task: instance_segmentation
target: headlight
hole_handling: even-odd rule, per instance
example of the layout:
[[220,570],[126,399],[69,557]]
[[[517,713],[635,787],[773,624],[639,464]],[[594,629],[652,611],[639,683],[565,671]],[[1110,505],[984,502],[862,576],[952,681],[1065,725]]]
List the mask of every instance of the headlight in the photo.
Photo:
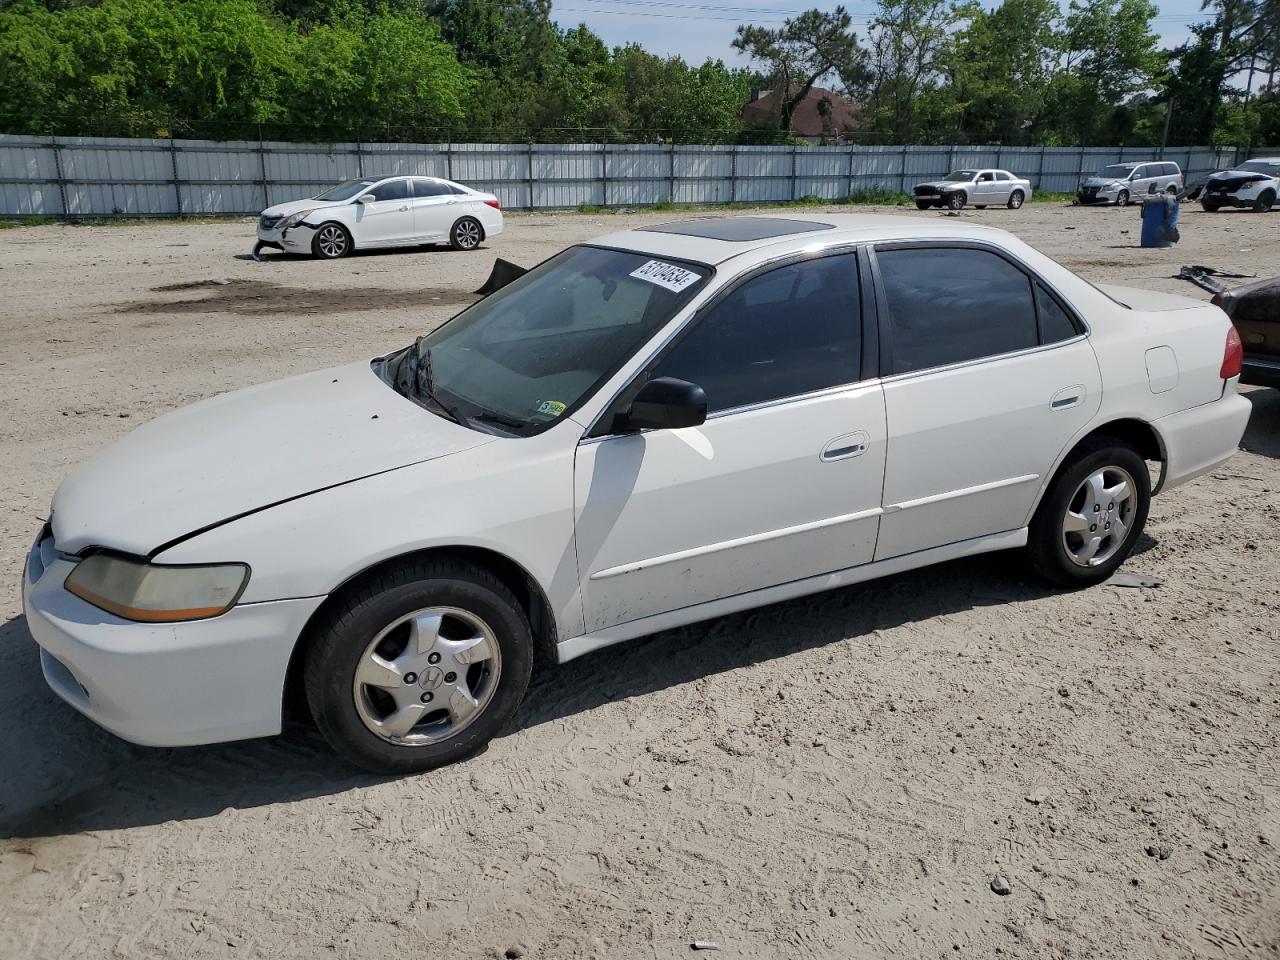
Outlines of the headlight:
[[176,622],[217,616],[233,606],[248,582],[250,570],[247,565],[235,563],[204,566],[166,566],[104,553],[91,555],[76,565],[64,583],[67,590],[94,606],[125,619],[147,622]]
[[314,210],[304,210],[289,216],[286,220],[284,225],[286,228],[295,226],[307,218]]

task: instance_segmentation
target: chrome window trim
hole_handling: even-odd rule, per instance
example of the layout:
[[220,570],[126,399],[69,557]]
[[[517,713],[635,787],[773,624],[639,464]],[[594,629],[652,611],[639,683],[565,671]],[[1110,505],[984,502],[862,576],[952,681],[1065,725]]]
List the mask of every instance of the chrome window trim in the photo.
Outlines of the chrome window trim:
[[880,382],[886,386],[903,381],[929,375],[957,370],[1001,360],[1023,357],[1056,349],[1088,339],[1086,334],[1079,334],[1073,338],[999,354],[990,355],[940,366],[936,366],[882,377]]

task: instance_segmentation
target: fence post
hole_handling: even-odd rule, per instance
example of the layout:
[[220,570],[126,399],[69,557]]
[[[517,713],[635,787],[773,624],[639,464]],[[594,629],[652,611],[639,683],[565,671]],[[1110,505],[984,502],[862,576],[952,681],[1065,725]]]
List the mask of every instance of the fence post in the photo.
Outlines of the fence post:
[[259,130],[260,136],[258,152],[260,164],[260,173],[261,177],[260,184],[262,188],[264,210],[270,206],[267,176],[266,151],[265,143],[261,137],[261,130]]
[[527,158],[528,164],[528,183],[529,205],[530,210],[536,209],[534,189],[534,145],[531,140],[528,146]]
[[847,173],[847,188],[846,197],[852,198],[854,191],[854,155],[855,147],[850,145],[848,154]]
[[900,156],[900,169],[899,176],[900,182],[899,189],[899,193],[906,193],[906,171],[908,151],[908,147],[904,144],[901,149]]
[[790,198],[793,202],[796,198],[797,182],[797,155],[798,145],[793,142],[791,153],[790,180]]
[[736,201],[737,164],[738,148],[738,144],[733,144],[731,148],[731,166],[730,183],[731,189],[729,201],[730,205]]
[[1077,170],[1074,177],[1076,187],[1078,188],[1080,179],[1085,173],[1083,166],[1085,155],[1085,147],[1082,145],[1079,150],[1077,166]]
[[1036,185],[1036,189],[1044,190],[1044,169],[1046,154],[1046,147],[1042,142],[1037,173],[1038,181]]
[[670,202],[674,204],[676,199],[676,178],[675,155],[675,146],[673,138],[668,145],[669,172],[670,178],[669,186]]
[[600,154],[601,162],[602,206],[609,206],[608,183],[608,166],[607,133],[602,139]]
[[453,156],[451,138],[451,131],[446,131],[445,153],[446,159],[446,179],[451,181],[454,179],[453,174]]
[[955,170],[955,144],[949,145],[948,158],[948,167],[946,174],[948,175]]
[[365,174],[364,167],[364,155],[361,142],[358,138],[355,144],[356,148],[357,174],[357,178],[363,178]]
[[169,144],[169,150],[170,156],[176,207],[175,213],[179,217],[183,216],[183,211],[179,175],[176,141],[170,135]]
[[57,141],[58,137],[52,137],[49,145],[52,149],[54,157],[56,181],[59,191],[62,208],[62,215],[66,218],[70,213],[67,202],[66,181],[64,175],[61,154],[61,147]]

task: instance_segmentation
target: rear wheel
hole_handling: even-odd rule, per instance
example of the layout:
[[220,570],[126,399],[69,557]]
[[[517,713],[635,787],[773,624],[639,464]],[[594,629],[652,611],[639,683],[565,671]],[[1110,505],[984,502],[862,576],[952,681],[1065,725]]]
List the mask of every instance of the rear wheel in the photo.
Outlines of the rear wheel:
[[1256,212],[1264,213],[1270,211],[1274,204],[1276,197],[1275,192],[1268,190],[1260,194],[1255,200],[1252,209]]
[[460,562],[422,561],[406,564],[381,575],[338,605],[320,626],[306,655],[304,681],[308,704],[319,729],[338,754],[367,769],[385,773],[416,772],[451,763],[479,750],[507,723],[523,699],[532,667],[532,638],[527,618],[513,595],[495,576],[480,568]]
[[482,225],[472,217],[465,217],[458,220],[453,226],[450,233],[450,242],[452,247],[457,250],[472,250],[478,247],[484,237]]
[[1113,437],[1096,437],[1074,453],[1051,484],[1030,525],[1027,549],[1033,567],[1043,579],[1063,587],[1084,587],[1104,581],[1126,560],[1143,528],[1150,505],[1150,475],[1145,462],[1131,446]]
[[338,223],[328,223],[321,226],[315,235],[312,242],[312,252],[315,257],[326,259],[336,259],[347,255],[352,247],[351,237],[347,230]]
[[961,210],[965,205],[967,201],[967,196],[963,190],[957,190],[949,194],[946,199],[946,204],[949,209],[954,210]]
[[1009,209],[1019,209],[1025,200],[1025,196],[1021,190],[1015,190],[1010,196],[1007,205]]

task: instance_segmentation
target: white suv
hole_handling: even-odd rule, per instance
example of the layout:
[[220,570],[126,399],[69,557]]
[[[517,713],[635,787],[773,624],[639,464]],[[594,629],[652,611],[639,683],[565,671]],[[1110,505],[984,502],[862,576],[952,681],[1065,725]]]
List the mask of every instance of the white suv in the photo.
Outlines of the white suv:
[[1224,206],[1243,207],[1259,212],[1268,212],[1272,207],[1280,191],[1280,157],[1269,157],[1252,159],[1233,169],[1216,173],[1209,178],[1200,194],[1201,204],[1204,210],[1213,212]]
[[325,260],[346,256],[351,250],[447,242],[460,251],[476,249],[485,238],[497,235],[503,230],[503,219],[497,197],[451,181],[431,177],[401,176],[363,178],[344,182],[317,197],[277,204],[261,212],[254,255],[263,247],[273,247],[289,253],[308,253]]

